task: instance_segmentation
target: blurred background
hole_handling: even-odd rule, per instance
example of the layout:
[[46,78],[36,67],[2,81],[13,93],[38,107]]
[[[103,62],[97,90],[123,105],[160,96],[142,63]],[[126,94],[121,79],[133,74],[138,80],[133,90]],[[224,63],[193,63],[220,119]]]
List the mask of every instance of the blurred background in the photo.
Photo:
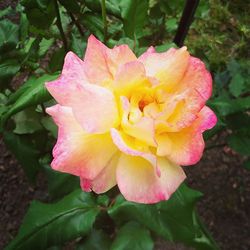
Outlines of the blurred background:
[[[95,0],[26,0],[16,1],[0,0],[0,112],[3,135],[0,140],[0,249],[8,243],[16,234],[30,202],[34,199],[48,202],[51,198],[48,192],[58,192],[58,187],[52,186],[54,176],[43,162],[47,162],[47,157],[55,141],[56,129],[52,122],[44,113],[45,106],[50,104],[46,94],[30,88],[30,96],[20,97],[28,89],[35,78],[40,87],[43,82],[57,77],[67,51],[72,51],[82,58],[85,50],[88,36],[93,34],[110,47],[119,44],[126,43],[139,55],[145,51],[148,46],[153,45],[159,52],[167,50],[170,46],[176,46],[173,42],[186,1],[182,0],[168,1],[153,0],[145,1],[126,1],[106,0],[106,19],[103,19],[101,1]],[[188,177],[187,182],[190,187],[197,189],[204,194],[197,208],[203,220],[222,249],[235,250],[250,250],[250,123],[250,12],[250,2],[241,0],[226,1],[220,0],[201,0],[188,33],[184,42],[191,54],[203,60],[212,74],[214,85],[213,96],[208,104],[216,113],[219,120],[215,128],[205,134],[206,146],[204,156],[199,164],[185,168]],[[187,249],[178,244],[169,244],[159,239],[156,244],[155,249]],[[17,90],[25,83],[25,89]],[[65,249],[71,249],[69,244]],[[66,186],[66,191],[71,188]]]

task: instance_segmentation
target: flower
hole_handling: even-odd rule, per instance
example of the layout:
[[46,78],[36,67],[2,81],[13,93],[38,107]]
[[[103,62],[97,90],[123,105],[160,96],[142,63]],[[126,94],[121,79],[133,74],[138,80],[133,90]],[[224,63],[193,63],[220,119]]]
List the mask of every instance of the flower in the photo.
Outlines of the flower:
[[200,159],[204,149],[204,144],[202,133],[216,124],[216,116],[205,104],[212,92],[212,79],[203,62],[188,53],[186,47],[179,49],[172,48],[163,53],[157,53],[152,46],[138,58],[134,54],[127,45],[116,46],[111,50],[91,35],[88,40],[85,56],[83,61],[71,52],[67,53],[61,75],[57,80],[46,83],[46,88],[59,104],[46,109],[47,113],[51,115],[58,127],[58,139],[53,151],[53,160],[51,164],[53,169],[79,176],[81,180],[81,186],[84,191],[105,192],[117,184],[121,192],[127,200],[142,203],[155,203],[163,200],[167,200],[183,181],[186,176],[181,166],[196,164]]

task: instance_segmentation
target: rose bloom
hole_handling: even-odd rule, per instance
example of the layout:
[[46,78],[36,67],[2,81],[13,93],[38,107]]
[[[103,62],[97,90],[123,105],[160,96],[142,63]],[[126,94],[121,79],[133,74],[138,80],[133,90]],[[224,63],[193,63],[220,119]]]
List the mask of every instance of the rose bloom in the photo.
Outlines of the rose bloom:
[[163,53],[157,53],[152,46],[138,58],[134,54],[127,45],[116,46],[111,50],[91,35],[88,40],[84,61],[71,52],[67,53],[61,75],[57,80],[46,83],[46,87],[58,104],[46,109],[47,113],[51,115],[59,129],[57,142],[53,150],[52,168],[59,171],[72,174],[80,177],[82,189],[87,192],[92,190],[97,193],[105,192],[117,184],[122,194],[127,200],[142,203],[154,203],[168,199],[186,177],[184,171],[180,166],[192,165],[200,161],[204,148],[204,141],[202,135],[204,131],[213,127],[217,120],[215,115],[205,104],[212,92],[212,79],[203,62],[188,53],[186,47],[179,49],[172,48]]

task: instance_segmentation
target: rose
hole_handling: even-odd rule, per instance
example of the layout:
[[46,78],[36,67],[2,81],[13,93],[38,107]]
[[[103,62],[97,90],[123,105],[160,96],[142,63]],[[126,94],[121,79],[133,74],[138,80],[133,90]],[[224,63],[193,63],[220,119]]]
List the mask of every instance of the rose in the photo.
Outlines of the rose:
[[81,186],[83,190],[99,193],[105,192],[117,184],[121,192],[127,200],[142,203],[155,203],[162,200],[167,200],[171,195],[185,179],[185,174],[180,166],[196,164],[200,160],[204,147],[202,133],[216,124],[216,115],[204,104],[211,95],[212,85],[212,79],[204,64],[197,58],[190,56],[185,47],[178,49],[171,49],[163,53],[156,53],[152,46],[138,58],[133,53],[126,44],[109,49],[94,37],[90,36],[88,42],[84,62],[71,52],[67,53],[61,75],[57,80],[46,83],[47,89],[59,104],[47,109],[47,113],[51,115],[58,127],[58,139],[53,151],[53,160],[51,164],[53,169],[79,176],[81,180]]

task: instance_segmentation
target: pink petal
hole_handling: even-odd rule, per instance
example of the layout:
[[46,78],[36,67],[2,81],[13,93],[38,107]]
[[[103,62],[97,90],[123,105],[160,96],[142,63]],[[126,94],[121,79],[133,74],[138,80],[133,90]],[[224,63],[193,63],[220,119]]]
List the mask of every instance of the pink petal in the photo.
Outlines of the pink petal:
[[85,69],[86,74],[90,82],[93,83],[103,85],[108,85],[109,83],[114,77],[118,67],[123,64],[127,63],[127,62],[136,60],[136,56],[134,54],[127,45],[123,45],[115,47],[111,50],[98,40],[92,35],[88,38],[88,43],[84,59]]
[[107,191],[116,185],[116,172],[118,160],[120,156],[120,153],[116,153],[102,170],[96,177],[93,181],[83,178],[81,178],[81,186],[83,190],[88,192],[92,190],[96,193],[103,193]]
[[109,134],[94,135],[86,134],[76,120],[73,115],[71,108],[58,105],[56,105],[46,109],[46,112],[51,115],[58,127],[58,139],[53,151],[53,156],[54,158],[51,164],[52,168],[59,171],[68,173],[92,180],[100,173],[117,151],[116,147],[113,143]]
[[153,167],[149,162],[144,159],[140,157],[126,155],[122,155],[118,163],[117,170],[117,183],[119,188],[121,192],[128,201],[133,201],[133,202],[150,204],[158,202],[162,200],[167,200],[183,181],[185,178],[185,174],[183,170],[178,166],[170,162],[164,158],[158,158],[158,165],[161,173],[160,177],[156,174]]
[[157,149],[157,155],[161,156],[165,156],[169,158],[173,162],[179,165],[192,165],[197,163],[200,159],[202,155],[204,148],[204,142],[202,134],[205,130],[210,129],[217,123],[217,119],[214,113],[206,106],[198,113],[198,117],[191,126],[182,130],[178,132],[168,133],[162,134],[157,137],[158,148]]
[[93,83],[103,85],[103,82],[108,81],[112,79],[112,75],[109,69],[109,67],[107,63],[107,57],[106,52],[108,48],[92,35],[88,38],[88,41],[85,56],[84,58],[85,72],[88,78],[90,83]]
[[71,107],[75,116],[78,121],[87,132],[92,133],[102,133],[108,131],[112,127],[116,126],[118,117],[118,113],[116,101],[114,96],[111,91],[106,88],[97,85],[89,84],[80,85],[78,84],[68,84],[68,82],[63,81],[59,80],[52,82],[47,83],[46,87],[59,104]]
[[182,47],[181,49],[170,49],[166,52],[162,53],[147,52],[138,58],[143,63],[145,67],[147,76],[154,77],[158,79],[160,83],[165,85],[166,90],[172,90],[181,80],[186,70],[188,64],[189,54],[186,50],[186,47]]

